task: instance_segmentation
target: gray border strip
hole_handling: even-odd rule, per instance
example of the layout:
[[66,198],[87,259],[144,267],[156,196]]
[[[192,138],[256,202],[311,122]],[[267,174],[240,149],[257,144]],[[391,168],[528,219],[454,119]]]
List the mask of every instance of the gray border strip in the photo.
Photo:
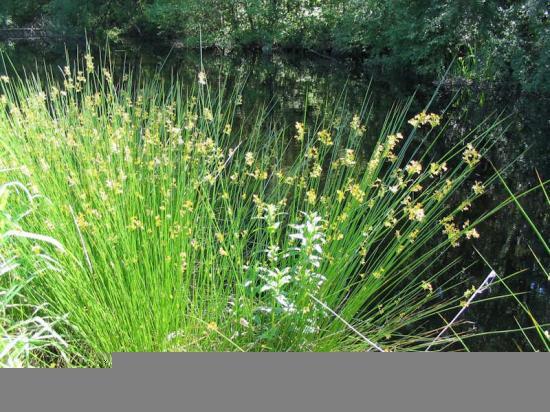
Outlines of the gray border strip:
[[248,354],[210,353],[206,354],[114,354],[112,370],[4,370],[0,372],[0,412],[57,411],[224,411],[316,411],[423,411],[484,411],[512,412],[529,411],[549,411],[550,405],[548,400],[550,355],[540,353],[519,354],[505,353],[350,353],[312,354],[282,353]]

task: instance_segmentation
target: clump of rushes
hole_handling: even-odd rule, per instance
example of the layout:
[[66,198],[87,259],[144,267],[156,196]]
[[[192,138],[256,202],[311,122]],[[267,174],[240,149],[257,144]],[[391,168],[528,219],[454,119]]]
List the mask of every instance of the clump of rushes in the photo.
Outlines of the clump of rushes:
[[[167,85],[158,76],[148,77],[126,70],[122,74],[87,57],[62,71],[63,79],[13,76],[1,83],[0,145],[2,164],[43,199],[36,212],[24,218],[27,227],[61,241],[67,252],[56,254],[61,270],[42,274],[33,285],[32,300],[46,302],[52,315],[68,314],[70,347],[90,365],[106,365],[114,351],[228,351],[371,350],[373,341],[385,350],[416,350],[426,348],[438,330],[421,327],[421,322],[457,305],[462,296],[442,300],[436,291],[449,291],[458,282],[452,261],[434,267],[447,248],[477,236],[464,211],[489,182],[479,182],[460,199],[450,202],[490,146],[491,123],[478,126],[439,157],[433,148],[445,132],[444,115],[422,113],[406,123],[411,100],[389,113],[373,148],[366,141],[376,133],[364,124],[369,115],[369,104],[352,114],[339,107],[325,109],[315,122],[298,122],[290,129],[272,129],[261,113],[237,122],[235,113],[240,101],[240,89],[228,94],[223,87],[213,90],[202,71],[197,82],[186,88],[177,78]],[[452,338],[442,338],[436,346],[447,345]]]

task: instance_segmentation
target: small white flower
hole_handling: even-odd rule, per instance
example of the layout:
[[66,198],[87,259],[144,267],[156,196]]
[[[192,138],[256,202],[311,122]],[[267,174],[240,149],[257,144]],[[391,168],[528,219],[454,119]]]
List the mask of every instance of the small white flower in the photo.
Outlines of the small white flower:
[[206,73],[204,71],[200,71],[198,74],[198,83],[201,85],[205,85],[207,84],[207,80]]
[[[304,236],[303,233],[297,232],[299,233],[294,233],[289,235],[290,238],[292,239],[299,240],[304,246],[307,244],[307,240]],[[297,227],[295,227],[299,225],[290,225],[296,229],[301,230],[301,228]]]
[[288,313],[292,313],[296,312],[296,308],[294,304],[288,300],[286,296],[280,294],[275,297],[277,301],[282,307],[284,311]]
[[271,245],[266,251],[267,253],[268,259],[275,262],[278,260],[278,256],[277,255],[280,249],[279,246],[275,245]]
[[179,337],[183,336],[183,332],[181,331],[175,331],[170,333],[169,333],[166,338],[167,341],[171,341]]

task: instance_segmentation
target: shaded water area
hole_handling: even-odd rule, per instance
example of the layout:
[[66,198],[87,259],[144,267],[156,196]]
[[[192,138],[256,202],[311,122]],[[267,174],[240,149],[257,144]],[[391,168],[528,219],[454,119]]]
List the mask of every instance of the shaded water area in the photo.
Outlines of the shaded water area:
[[[246,78],[240,116],[246,117],[262,106],[268,106],[272,121],[288,129],[288,135],[292,137],[294,121],[302,119],[306,100],[311,117],[324,103],[345,105],[351,112],[359,111],[367,92],[371,93],[374,109],[369,124],[374,138],[392,104],[416,94],[411,109],[411,117],[422,110],[437,90],[432,79],[418,79],[404,67],[402,73],[386,73],[370,69],[361,62],[309,55],[225,55],[205,51],[202,58],[210,80],[226,78],[231,82],[238,78]],[[439,88],[429,111],[439,112],[451,104],[444,118],[450,122],[445,137],[438,144],[441,151],[488,116],[500,113],[508,117],[494,132],[497,141],[487,161],[483,161],[472,180],[484,180],[493,173],[491,162],[499,169],[506,169],[504,175],[507,183],[513,192],[523,191],[536,185],[538,172],[543,180],[550,179],[550,96],[523,93],[513,85],[504,83]],[[463,269],[461,274],[467,286],[478,286],[491,269],[481,261],[474,247],[483,255],[500,276],[507,276],[522,270],[507,283],[527,305],[541,324],[550,323],[550,282],[533,257],[530,248],[539,256],[543,267],[550,268],[549,257],[517,208],[509,205],[479,226],[480,238],[473,242],[464,242],[441,258],[443,262],[460,256]],[[126,60],[132,65],[140,63],[145,73],[153,73],[159,66],[168,80],[176,71],[188,85],[196,81],[202,57],[196,51],[172,50],[165,47],[132,44],[112,47],[112,52],[118,61]],[[527,316],[511,298],[489,300],[475,305],[467,310],[466,319],[479,332],[502,331],[532,324]],[[19,43],[6,51],[14,65],[32,72],[36,69],[35,60],[62,67],[65,63],[64,44]],[[468,342],[470,350],[523,350],[529,348],[520,333],[485,334]],[[550,211],[540,189],[520,201],[547,240],[550,229]],[[472,218],[497,205],[506,198],[505,189],[496,182],[469,212]],[[481,299],[508,293],[502,286],[493,286]],[[74,46],[68,46],[69,54],[74,55]],[[367,137],[366,152],[370,141]]]

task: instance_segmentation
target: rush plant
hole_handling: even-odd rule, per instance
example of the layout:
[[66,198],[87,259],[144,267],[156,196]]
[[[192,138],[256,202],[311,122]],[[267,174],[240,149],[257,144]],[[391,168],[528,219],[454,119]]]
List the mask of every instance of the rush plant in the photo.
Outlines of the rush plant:
[[240,90],[212,84],[203,69],[193,85],[184,84],[175,76],[168,85],[157,76],[144,76],[140,71],[114,70],[105,59],[97,64],[89,53],[82,60],[63,68],[60,75],[2,77],[0,84],[0,155],[9,176],[21,180],[36,198],[37,207],[23,218],[29,230],[56,239],[63,249],[47,246],[57,262],[56,270],[47,270],[34,280],[29,299],[36,304],[46,302],[49,316],[67,316],[68,326],[62,331],[72,353],[88,365],[108,365],[112,351],[307,351],[423,350],[431,345],[438,349],[456,341],[461,332],[432,341],[444,325],[437,316],[458,308],[461,297],[458,262],[445,260],[447,249],[480,235],[467,216],[469,205],[482,195],[488,183],[468,179],[492,144],[496,121],[486,121],[456,140],[442,153],[435,149],[446,132],[446,114],[426,111],[409,117],[411,100],[392,108],[380,130],[372,130],[367,123],[372,105],[370,99],[353,114],[340,105],[326,108],[289,127],[275,127],[264,112],[239,114]]

